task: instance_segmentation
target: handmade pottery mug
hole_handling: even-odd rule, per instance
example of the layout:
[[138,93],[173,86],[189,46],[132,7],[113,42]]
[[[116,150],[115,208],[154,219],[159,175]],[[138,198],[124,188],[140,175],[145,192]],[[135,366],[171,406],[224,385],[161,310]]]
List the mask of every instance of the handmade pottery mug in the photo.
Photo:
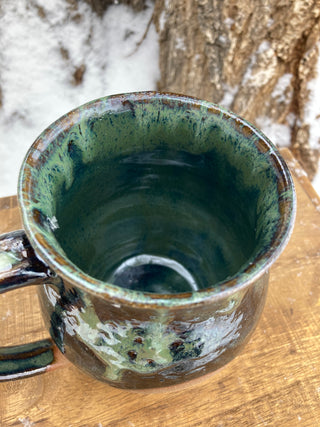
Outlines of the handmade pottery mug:
[[37,284],[44,319],[52,339],[17,347],[2,348],[0,355],[1,379],[10,379],[42,372],[55,363],[56,347],[74,364],[94,377],[120,388],[145,389],[174,385],[211,373],[233,359],[245,345],[257,323],[265,303],[269,269],[288,241],[295,217],[295,195],[292,180],[287,167],[277,150],[267,138],[246,121],[214,104],[179,95],[145,92],[112,96],[96,100],[77,108],[59,119],[43,132],[28,151],[20,172],[18,195],[25,230],[3,235],[0,245],[1,292],[31,284]]

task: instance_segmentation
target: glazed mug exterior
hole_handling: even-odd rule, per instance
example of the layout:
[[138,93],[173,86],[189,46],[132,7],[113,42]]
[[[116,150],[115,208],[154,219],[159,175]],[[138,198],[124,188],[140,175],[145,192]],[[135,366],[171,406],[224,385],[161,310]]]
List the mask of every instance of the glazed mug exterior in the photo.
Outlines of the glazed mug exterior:
[[[269,269],[288,242],[295,218],[295,194],[292,179],[285,163],[272,143],[259,131],[243,119],[215,104],[180,95],[151,92],[143,92],[105,97],[86,104],[61,117],[41,134],[28,151],[20,172],[18,195],[25,230],[3,235],[0,245],[0,288],[2,292],[25,285],[37,284],[42,311],[51,339],[19,347],[0,349],[0,379],[11,379],[43,372],[55,363],[56,347],[74,364],[92,376],[113,386],[131,389],[146,389],[176,385],[213,372],[234,358],[245,346],[257,323],[264,306],[267,292]],[[103,158],[113,158],[124,153],[153,152],[159,148],[199,155],[210,152],[214,163],[212,171],[223,184],[224,197],[231,198],[236,194],[235,203],[248,204],[256,242],[253,252],[234,274],[200,289],[177,293],[154,293],[120,287],[94,277],[69,259],[55,235],[57,200],[63,188],[70,187],[78,171],[76,164],[81,159],[82,164],[89,164]]]

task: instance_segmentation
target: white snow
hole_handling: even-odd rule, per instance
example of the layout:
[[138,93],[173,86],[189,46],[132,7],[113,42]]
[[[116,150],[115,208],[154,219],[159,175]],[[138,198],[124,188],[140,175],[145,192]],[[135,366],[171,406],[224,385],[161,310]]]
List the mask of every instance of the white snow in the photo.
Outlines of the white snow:
[[183,38],[181,37],[177,37],[175,41],[175,46],[177,50],[180,50],[185,51],[186,49],[185,43]]
[[[310,124],[310,146],[314,148],[319,147],[320,143],[320,104],[319,100],[320,90],[320,54],[319,56],[317,66],[317,77],[310,81],[308,85],[308,89],[310,92],[309,101],[305,109],[305,123]],[[320,48],[320,42],[319,44],[319,50]]]
[[229,84],[224,84],[223,88],[224,94],[224,95],[221,101],[220,102],[221,105],[229,109],[231,106],[235,96],[237,93],[239,88],[237,85],[233,86],[227,85]]
[[265,41],[262,41],[258,48],[257,53],[259,55],[263,53],[268,51],[271,47],[270,43],[268,41],[264,40]]
[[165,10],[163,10],[160,15],[159,18],[159,29],[161,33],[164,29],[165,27],[166,18],[166,14]]
[[256,121],[257,125],[261,130],[275,145],[285,147],[290,145],[291,135],[289,126],[284,124],[280,124],[273,122],[269,117],[263,116],[265,117],[259,117]]
[[313,183],[313,186],[319,195],[320,195],[320,163],[319,165],[319,169],[316,175],[313,180],[312,185]]
[[[0,197],[15,194],[19,169],[26,151],[42,130],[59,117],[73,108],[93,99],[110,94],[144,90],[155,90],[159,78],[158,51],[158,38],[154,25],[150,26],[147,36],[139,47],[136,46],[142,39],[153,11],[153,3],[150,1],[146,10],[136,14],[130,7],[122,5],[111,5],[102,18],[96,15],[85,2],[77,2],[78,10],[72,10],[70,4],[64,0],[56,0],[52,2],[41,0],[32,3],[25,0],[8,1],[4,0],[1,5],[3,13],[0,28],[0,86],[3,97],[0,113]],[[83,64],[85,68],[82,84],[75,85],[73,75]],[[40,17],[34,4],[42,7],[41,13],[46,15],[45,20]],[[83,19],[78,22],[80,12]]]
[[[317,76],[313,80],[309,82],[308,86],[309,92],[309,102],[306,106],[305,111],[305,123],[309,124],[310,128],[310,146],[314,148],[319,148],[320,144],[320,104],[319,100],[320,88],[320,54],[319,56],[317,66]],[[320,195],[320,163],[319,165],[319,169],[313,181],[313,186]],[[319,50],[320,48],[320,42],[319,44]]]
[[32,421],[28,418],[30,417],[19,417],[18,420],[24,427],[31,427],[35,425],[35,422]]
[[270,78],[270,73],[268,69],[260,69],[254,72],[254,69],[257,62],[258,57],[262,55],[268,55],[269,58],[274,57],[275,59],[275,53],[268,41],[262,41],[258,48],[252,55],[249,63],[245,73],[243,77],[242,84],[245,85],[247,84],[257,86],[262,86],[267,83]]
[[277,82],[277,83],[274,88],[271,96],[274,98],[278,98],[278,102],[284,102],[286,101],[285,92],[290,85],[292,77],[292,74],[288,73],[286,73],[280,77]]
[[229,17],[227,17],[224,21],[225,26],[229,29],[231,28],[231,27],[234,23],[235,22],[234,19],[233,19]]

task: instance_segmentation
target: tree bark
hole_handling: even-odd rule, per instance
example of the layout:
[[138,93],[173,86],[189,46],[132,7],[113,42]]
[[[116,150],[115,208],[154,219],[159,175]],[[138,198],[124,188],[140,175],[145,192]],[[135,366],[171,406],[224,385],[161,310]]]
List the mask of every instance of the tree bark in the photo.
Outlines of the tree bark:
[[317,169],[319,153],[319,141],[314,144],[309,144],[310,124],[306,117],[306,107],[310,96],[309,82],[316,77],[317,62],[319,54],[320,26],[320,0],[312,0],[155,0],[154,21],[159,34],[161,78],[158,89],[192,95],[219,103],[226,106],[261,128],[266,120],[279,124],[290,131],[285,138],[301,161],[312,179]]

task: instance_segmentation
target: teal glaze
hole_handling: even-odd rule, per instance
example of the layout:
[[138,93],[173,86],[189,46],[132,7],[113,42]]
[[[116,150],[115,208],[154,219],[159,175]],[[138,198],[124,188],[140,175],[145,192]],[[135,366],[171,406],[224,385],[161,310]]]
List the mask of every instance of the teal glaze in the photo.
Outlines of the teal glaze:
[[[70,189],[62,189],[55,214],[57,225],[54,233],[68,258],[83,271],[97,279],[130,289],[166,294],[186,292],[212,287],[221,281],[236,274],[255,252],[257,244],[255,235],[258,192],[255,188],[244,190],[240,197],[235,189],[236,173],[230,175],[230,181],[221,185],[216,175],[216,156],[211,152],[199,155],[161,149],[157,149],[133,155],[117,156],[113,160],[79,166],[78,173]],[[232,198],[225,197],[226,190],[233,194]],[[175,265],[176,270],[167,266]]]
[[19,181],[19,198],[24,226],[31,244],[38,256],[52,271],[54,279],[43,279],[39,294],[44,319],[54,342],[70,361],[96,378],[117,387],[143,389],[174,385],[209,373],[223,366],[241,351],[255,328],[265,303],[269,269],[289,239],[295,215],[295,193],[290,173],[276,149],[265,136],[244,120],[214,104],[178,95],[148,92],[113,96],[97,100],[80,107],[59,119],[40,135],[28,152],[21,169]]
[[18,346],[6,347],[0,348],[0,381],[3,381],[15,379],[20,379],[23,377],[32,376],[46,371],[47,367],[54,362],[54,358],[53,343],[51,339],[46,339],[37,342]]
[[[88,282],[77,265],[71,262],[60,264],[64,253],[51,228],[51,219],[56,217],[57,203],[60,193],[71,188],[74,176],[83,165],[90,165],[122,155],[161,148],[185,151],[190,154],[201,155],[210,152],[215,159],[215,175],[220,182],[225,182],[224,192],[231,195],[251,192],[258,194],[256,212],[262,219],[257,222],[256,237],[259,243],[255,252],[234,276],[211,287],[209,292],[193,293],[190,298],[195,302],[211,297],[215,293],[228,289],[229,283],[240,287],[267,268],[272,258],[265,254],[270,247],[275,256],[280,252],[281,245],[270,245],[274,238],[279,237],[283,244],[287,240],[294,211],[294,193],[291,178],[275,147],[248,123],[214,104],[189,98],[152,93],[141,93],[104,98],[82,106],[56,122],[43,133],[35,143],[24,163],[20,177],[20,199],[25,226],[32,243],[37,244],[36,234],[40,234],[50,248],[50,253],[39,244],[37,249],[46,262],[70,280],[96,292],[105,292],[117,298],[144,303],[153,303],[152,299],[132,290],[128,292],[115,287],[110,283],[93,278]],[[280,218],[278,199],[285,199],[290,207],[284,218]],[[173,298],[160,300],[157,296],[157,303],[166,306],[178,303]],[[41,221],[28,222],[30,216],[40,217]],[[179,304],[189,303],[189,300],[179,299]]]

